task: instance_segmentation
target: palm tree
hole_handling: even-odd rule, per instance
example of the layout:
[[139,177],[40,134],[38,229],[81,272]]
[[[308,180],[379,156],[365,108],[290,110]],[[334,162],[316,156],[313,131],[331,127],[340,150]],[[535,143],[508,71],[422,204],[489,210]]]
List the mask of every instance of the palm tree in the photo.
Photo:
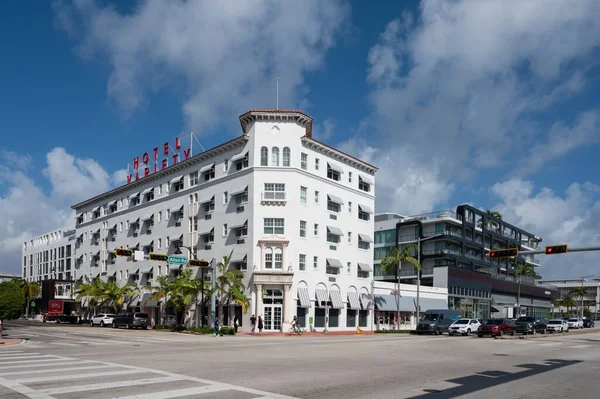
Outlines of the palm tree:
[[512,262],[510,266],[513,266],[515,270],[514,274],[518,279],[518,299],[517,304],[519,315],[520,317],[520,291],[522,279],[522,276],[528,276],[535,277],[536,275],[535,269],[533,265],[525,262]]
[[180,315],[178,324],[182,325],[186,308],[196,300],[202,286],[201,280],[192,278],[193,270],[188,269],[185,270],[168,285],[169,293],[167,304],[174,306],[178,314]]
[[34,299],[38,297],[40,293],[40,285],[36,282],[31,282],[23,281],[21,286],[26,302],[27,300],[26,317],[29,318],[30,312],[30,302]]
[[553,316],[554,318],[555,309],[559,308],[564,305],[562,299],[558,298],[559,299],[551,299],[551,303],[553,307]]
[[[498,212],[493,210],[489,210],[489,208],[486,212],[488,216],[492,217],[496,219],[502,220],[503,216]],[[493,220],[488,220],[489,226],[494,226],[496,230],[499,226],[497,222]]]
[[151,297],[146,301],[156,301],[161,303],[161,325],[164,321],[165,315],[164,316],[165,305],[169,302],[169,298],[172,291],[170,279],[170,276],[166,275],[162,275],[157,277],[156,281],[158,284],[157,286],[153,286],[149,285],[145,286],[144,289],[151,292]]
[[567,308],[567,313],[569,316],[570,310],[571,308],[577,306],[577,304],[575,300],[571,294],[567,294],[563,296],[561,300],[563,306]]
[[134,284],[130,283],[120,286],[116,283],[112,281],[103,284],[101,295],[101,299],[106,303],[111,305],[117,314],[121,308],[122,309],[124,302],[128,301],[139,292],[139,288]]
[[84,298],[88,298],[88,305],[93,314],[101,303],[102,299],[103,282],[99,279],[90,280],[86,274],[85,278],[85,282],[81,282],[76,285],[76,298],[79,302]]
[[579,297],[581,302],[581,316],[583,316],[584,298],[587,294],[587,293],[586,289],[582,286],[578,286],[580,287],[575,287],[569,291],[569,294],[573,295],[575,297]]
[[229,255],[223,256],[223,260],[216,264],[218,275],[215,288],[217,294],[219,298],[218,302],[219,306],[219,321],[222,326],[223,320],[223,311],[225,301],[229,301],[231,311],[232,303],[236,303],[242,306],[245,312],[249,303],[248,299],[244,293],[245,287],[242,281],[244,274],[239,270],[233,269],[229,269],[229,265],[233,252],[233,250]]
[[388,255],[381,260],[380,269],[384,275],[391,273],[395,273],[397,277],[396,301],[397,307],[397,313],[398,327],[400,322],[400,271],[402,262],[407,262],[413,265],[417,269],[417,273],[420,273],[422,268],[419,262],[412,255],[419,247],[415,244],[404,245],[401,251],[397,247],[393,247],[388,251]]

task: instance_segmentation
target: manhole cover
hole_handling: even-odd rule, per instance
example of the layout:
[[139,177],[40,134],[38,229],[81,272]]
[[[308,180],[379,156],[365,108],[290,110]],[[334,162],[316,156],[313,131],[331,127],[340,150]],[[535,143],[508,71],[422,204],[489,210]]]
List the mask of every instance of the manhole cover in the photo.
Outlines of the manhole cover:
[[423,389],[424,392],[431,393],[438,393],[443,391],[436,389],[435,389]]

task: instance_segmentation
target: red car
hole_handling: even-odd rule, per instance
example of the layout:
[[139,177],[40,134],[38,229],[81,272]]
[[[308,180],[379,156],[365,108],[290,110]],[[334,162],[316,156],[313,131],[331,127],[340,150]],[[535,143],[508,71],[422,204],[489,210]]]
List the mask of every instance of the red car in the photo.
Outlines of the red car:
[[508,319],[489,319],[483,324],[478,328],[477,333],[478,337],[483,337],[484,335],[501,336],[506,334],[515,335],[516,333],[516,324],[512,320]]

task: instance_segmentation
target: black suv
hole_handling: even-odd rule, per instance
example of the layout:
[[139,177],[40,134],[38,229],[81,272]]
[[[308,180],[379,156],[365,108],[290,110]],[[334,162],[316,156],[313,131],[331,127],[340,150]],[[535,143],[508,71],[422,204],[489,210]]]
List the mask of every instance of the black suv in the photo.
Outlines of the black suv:
[[128,329],[133,328],[138,328],[147,329],[150,325],[150,319],[147,313],[131,312],[127,313],[123,313],[113,318],[112,325],[113,328],[117,328],[120,326],[124,326]]
[[524,334],[533,334],[540,333],[545,334],[547,331],[548,320],[543,317],[534,317],[524,316],[519,318],[515,321],[516,327],[516,332]]
[[595,322],[592,320],[587,318],[583,318],[583,327],[586,328],[590,328],[595,327]]

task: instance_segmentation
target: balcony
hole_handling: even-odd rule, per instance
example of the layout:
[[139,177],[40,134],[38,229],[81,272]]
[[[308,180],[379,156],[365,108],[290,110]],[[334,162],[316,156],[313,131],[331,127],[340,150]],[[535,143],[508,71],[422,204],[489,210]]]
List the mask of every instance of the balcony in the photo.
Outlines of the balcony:
[[430,237],[438,235],[448,235],[458,237],[462,237],[462,233],[460,230],[456,229],[443,229],[445,230],[440,230],[433,232],[423,233],[424,237]]
[[455,255],[462,256],[461,250],[457,249],[453,249],[445,248],[447,249],[443,249],[425,250],[423,251],[423,255]]
[[526,262],[534,264],[539,266],[540,265],[540,261],[539,259],[529,255],[525,255],[524,258],[524,259]]
[[286,192],[284,191],[263,191],[261,197],[261,201],[264,205],[264,203],[269,204],[284,204],[287,202],[286,197]]
[[414,220],[422,221],[427,220],[435,219],[452,218],[461,221],[462,217],[454,212],[450,210],[444,210],[442,211],[434,212],[417,215],[407,217],[402,220],[402,222],[406,222]]
[[536,241],[531,241],[523,240],[522,242],[521,240],[521,245],[528,248],[535,249],[539,249],[540,245],[540,243]]

